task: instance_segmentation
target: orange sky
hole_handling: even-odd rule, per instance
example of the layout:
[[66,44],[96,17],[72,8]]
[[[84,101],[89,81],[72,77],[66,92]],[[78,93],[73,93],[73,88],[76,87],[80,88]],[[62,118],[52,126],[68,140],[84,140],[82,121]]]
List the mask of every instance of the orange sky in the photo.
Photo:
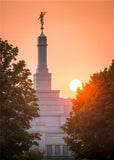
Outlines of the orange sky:
[[6,39],[12,44],[19,47],[19,54],[18,59],[25,59],[27,66],[31,71],[33,75],[36,71],[37,63],[37,38],[40,34],[40,22],[37,20],[39,16],[41,11],[47,11],[47,14],[45,16],[45,21],[44,32],[48,39],[48,66],[49,70],[52,74],[52,89],[61,89],[61,97],[71,97],[76,96],[74,92],[70,91],[69,86],[70,81],[74,79],[78,79],[83,82],[86,82],[93,73],[98,72],[111,64],[111,62],[114,57],[114,1],[93,0],[89,1],[85,0],[84,1],[80,0],[49,0],[51,1],[45,0],[0,0],[0,36],[4,40]]

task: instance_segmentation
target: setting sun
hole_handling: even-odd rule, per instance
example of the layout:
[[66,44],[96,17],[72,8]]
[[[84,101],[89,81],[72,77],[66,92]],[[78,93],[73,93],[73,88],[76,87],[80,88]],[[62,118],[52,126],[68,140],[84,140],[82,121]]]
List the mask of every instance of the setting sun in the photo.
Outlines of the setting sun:
[[82,83],[78,80],[72,80],[70,83],[70,89],[74,92],[76,92],[78,87],[82,88]]

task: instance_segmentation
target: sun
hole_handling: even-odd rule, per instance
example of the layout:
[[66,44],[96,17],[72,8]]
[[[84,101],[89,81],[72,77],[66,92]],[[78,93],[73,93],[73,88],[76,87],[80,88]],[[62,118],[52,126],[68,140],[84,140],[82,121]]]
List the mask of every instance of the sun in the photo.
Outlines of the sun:
[[82,84],[81,81],[77,80],[72,80],[70,83],[70,89],[74,92],[76,92],[78,87],[82,88]]

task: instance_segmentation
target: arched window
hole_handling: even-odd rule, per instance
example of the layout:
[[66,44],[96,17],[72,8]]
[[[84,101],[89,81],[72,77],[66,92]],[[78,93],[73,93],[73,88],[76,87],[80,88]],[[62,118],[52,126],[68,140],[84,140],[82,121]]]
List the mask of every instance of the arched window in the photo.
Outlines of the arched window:
[[67,145],[63,145],[63,156],[68,156],[68,150]]
[[60,145],[55,145],[55,156],[60,156]]
[[47,145],[47,156],[52,156],[52,145]]

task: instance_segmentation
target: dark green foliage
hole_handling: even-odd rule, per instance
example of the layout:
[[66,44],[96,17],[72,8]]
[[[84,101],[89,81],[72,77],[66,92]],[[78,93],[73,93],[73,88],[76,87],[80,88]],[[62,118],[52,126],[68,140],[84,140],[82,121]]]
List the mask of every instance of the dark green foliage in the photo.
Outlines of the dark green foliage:
[[99,159],[99,160],[104,159],[102,160],[109,159],[114,159],[114,59],[112,63],[112,65],[108,68],[110,69],[105,69],[102,72],[94,74],[90,77],[90,81],[83,86],[83,89],[78,91],[77,99],[73,99],[73,109],[71,113],[70,118],[67,119],[66,124],[62,127],[65,132],[68,135],[64,138],[70,150],[72,150],[75,156],[76,157],[80,159],[82,158]]
[[37,150],[32,150],[27,153],[27,160],[38,160],[43,159],[43,156],[44,152],[40,152],[37,148]]
[[34,143],[38,145],[37,143],[32,141],[35,139],[39,140],[41,135],[37,134],[31,134],[26,131],[30,128],[30,120],[34,119],[33,118],[33,117],[37,117],[39,116],[38,112],[39,108],[38,107],[37,100],[38,100],[35,95],[35,91],[32,87],[32,81],[28,78],[31,74],[29,70],[25,68],[25,61],[20,61],[17,63],[13,63],[16,61],[16,57],[18,52],[18,48],[17,47],[13,48],[13,46],[9,45],[7,41],[2,41],[2,39],[0,39],[0,153],[0,159],[4,159],[4,160],[8,159],[12,160],[11,159],[13,155],[18,155],[22,153],[22,151],[28,151],[29,149]]
[[38,148],[36,148],[36,149],[25,152],[18,156],[16,155],[14,155],[12,160],[39,160],[43,159],[43,156],[44,152],[40,152]]

